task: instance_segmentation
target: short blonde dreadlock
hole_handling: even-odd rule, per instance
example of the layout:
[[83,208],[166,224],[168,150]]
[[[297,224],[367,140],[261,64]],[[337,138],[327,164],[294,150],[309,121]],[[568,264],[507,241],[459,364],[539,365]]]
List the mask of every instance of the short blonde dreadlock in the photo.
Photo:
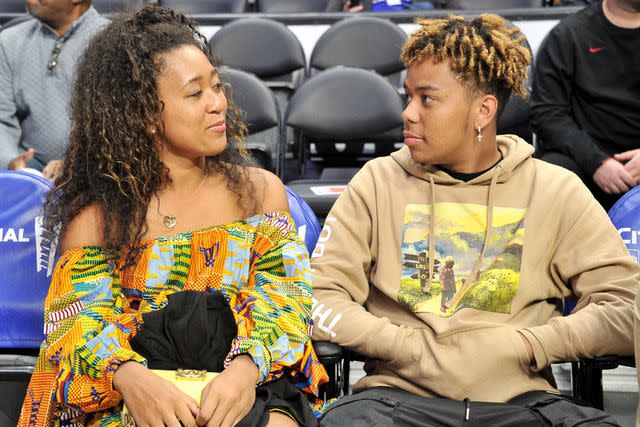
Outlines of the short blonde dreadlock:
[[407,67],[428,58],[432,58],[437,62],[448,60],[452,70],[473,96],[483,93],[491,93],[499,99],[499,115],[511,94],[515,92],[526,99],[527,93],[524,83],[527,77],[527,66],[531,61],[531,53],[522,43],[525,39],[517,27],[511,27],[502,17],[492,14],[483,14],[473,20],[453,15],[443,19],[418,19],[419,29],[410,36],[403,47],[401,57]]

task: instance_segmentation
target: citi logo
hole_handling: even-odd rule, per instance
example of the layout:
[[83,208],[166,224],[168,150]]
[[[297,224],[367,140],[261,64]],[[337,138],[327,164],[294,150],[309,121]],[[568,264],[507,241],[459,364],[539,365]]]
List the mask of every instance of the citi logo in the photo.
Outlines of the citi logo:
[[639,238],[640,230],[634,230],[630,227],[621,227],[618,231],[623,240],[626,245],[632,244],[630,245],[637,245]]

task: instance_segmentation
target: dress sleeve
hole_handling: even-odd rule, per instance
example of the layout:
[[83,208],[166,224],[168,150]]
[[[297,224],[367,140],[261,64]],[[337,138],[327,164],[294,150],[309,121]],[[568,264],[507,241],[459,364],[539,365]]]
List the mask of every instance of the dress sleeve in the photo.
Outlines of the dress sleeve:
[[[129,309],[127,301],[122,293],[118,268],[102,249],[89,247],[65,251],[57,264],[45,302],[45,340],[42,345],[37,365],[28,390],[21,421],[28,423],[34,412],[28,401],[46,400],[49,395],[54,402],[81,413],[100,411],[113,407],[121,401],[121,395],[112,388],[113,374],[123,362],[133,360],[145,364],[146,360],[132,350],[128,341],[142,325],[138,312]],[[39,408],[38,415],[49,419],[53,408]]]
[[315,355],[310,338],[311,330],[311,276],[307,249],[297,235],[291,218],[285,214],[276,214],[260,226],[252,249],[248,282],[239,292],[235,309],[238,320],[238,335],[232,344],[231,356],[243,353],[249,354],[260,369],[260,383],[274,380],[287,374],[296,386],[313,394],[317,392],[318,385],[327,381],[327,374]]

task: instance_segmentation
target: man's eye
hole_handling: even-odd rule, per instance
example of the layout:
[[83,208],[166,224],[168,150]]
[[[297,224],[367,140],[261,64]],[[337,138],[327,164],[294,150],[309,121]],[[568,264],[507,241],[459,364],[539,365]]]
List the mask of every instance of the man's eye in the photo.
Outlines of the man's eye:
[[199,90],[195,92],[194,92],[189,95],[191,97],[196,97],[194,98],[201,97],[199,96],[203,93],[201,92],[203,91]]

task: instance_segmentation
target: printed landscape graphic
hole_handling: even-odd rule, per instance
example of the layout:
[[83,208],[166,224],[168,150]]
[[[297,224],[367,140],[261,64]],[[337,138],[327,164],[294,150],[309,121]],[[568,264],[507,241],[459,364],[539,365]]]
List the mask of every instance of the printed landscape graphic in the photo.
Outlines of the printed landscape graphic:
[[510,313],[512,301],[518,289],[524,234],[524,220],[526,209],[493,207],[493,227],[481,266],[474,278],[469,277],[482,249],[486,231],[487,207],[475,204],[437,203],[435,207],[435,238],[434,273],[429,287],[428,282],[429,258],[428,254],[430,222],[432,218],[430,205],[406,205],[402,241],[402,275],[398,301],[413,313],[431,313],[447,317],[464,308],[469,308],[498,313]]

